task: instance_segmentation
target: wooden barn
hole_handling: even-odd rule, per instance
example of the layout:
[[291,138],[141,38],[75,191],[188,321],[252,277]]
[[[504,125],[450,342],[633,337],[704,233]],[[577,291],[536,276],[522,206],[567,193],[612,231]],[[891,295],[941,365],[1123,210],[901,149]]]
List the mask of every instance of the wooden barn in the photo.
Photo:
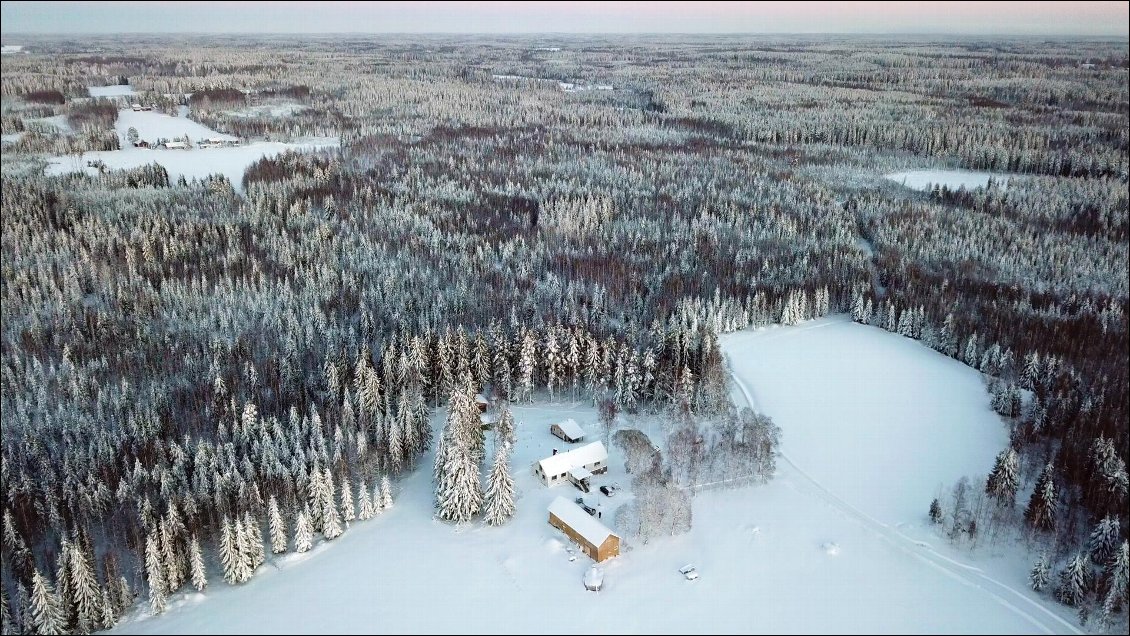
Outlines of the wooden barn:
[[553,487],[567,483],[572,483],[569,477],[570,472],[580,468],[593,474],[598,474],[606,472],[608,468],[608,454],[602,442],[598,441],[563,453],[557,453],[538,462],[534,465],[534,472],[543,482],[547,486]]
[[584,431],[576,421],[572,419],[568,419],[563,422],[552,424],[549,431],[555,436],[568,443],[575,443],[583,441],[585,435]]
[[598,563],[619,555],[620,538],[599,521],[591,516],[573,502],[563,497],[557,497],[548,508],[548,523],[560,530],[582,549],[584,553]]

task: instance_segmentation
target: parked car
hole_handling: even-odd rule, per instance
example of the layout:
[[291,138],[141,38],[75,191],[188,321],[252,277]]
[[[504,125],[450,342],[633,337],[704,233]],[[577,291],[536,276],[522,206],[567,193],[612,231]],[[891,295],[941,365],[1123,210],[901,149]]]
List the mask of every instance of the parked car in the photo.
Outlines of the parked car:
[[613,484],[605,485],[600,487],[600,492],[609,497],[615,496],[615,495],[619,488]]
[[597,516],[597,509],[593,507],[588,505],[582,498],[576,498],[575,503],[591,516]]
[[698,579],[699,575],[694,565],[689,564],[679,569],[679,572],[684,576],[686,580],[690,581],[694,581]]

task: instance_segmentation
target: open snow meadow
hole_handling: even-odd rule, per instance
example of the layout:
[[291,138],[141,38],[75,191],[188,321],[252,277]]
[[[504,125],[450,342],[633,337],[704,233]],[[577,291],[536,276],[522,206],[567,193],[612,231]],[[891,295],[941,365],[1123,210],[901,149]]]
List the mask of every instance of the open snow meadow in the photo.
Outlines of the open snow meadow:
[[[1011,571],[1020,548],[976,560],[936,539],[925,515],[930,497],[962,475],[982,473],[1006,438],[1005,426],[991,410],[979,373],[905,338],[835,316],[795,325],[725,335],[722,344],[734,372],[734,400],[753,404],[776,419],[784,436],[777,477],[766,486],[703,491],[695,497],[693,529],[687,534],[632,546],[605,564],[605,589],[598,593],[584,591],[581,578],[591,561],[577,550],[571,562],[568,541],[546,522],[546,507],[554,497],[581,494],[569,485],[548,490],[535,479],[529,466],[563,444],[547,432],[550,424],[570,416],[597,435],[596,412],[588,406],[565,402],[514,407],[519,441],[512,459],[518,490],[517,515],[500,529],[477,522],[456,527],[434,519],[430,455],[398,485],[393,508],[308,553],[269,560],[251,582],[234,588],[217,581],[203,594],[178,594],[166,614],[152,619],[146,609],[125,620],[112,633],[211,633],[274,632],[333,633],[466,632],[470,633],[705,632],[800,633],[1077,633],[1067,613],[1030,593],[1020,572]],[[584,495],[589,504],[600,503],[605,524],[631,496],[627,488],[616,496]],[[611,448],[611,471],[594,482],[629,484],[618,450]],[[647,416],[620,420],[660,439]],[[691,562],[702,576],[690,583],[677,570]],[[500,601],[506,604],[504,620],[496,611]]]
[[[340,144],[338,138],[312,137],[293,142],[254,141],[239,146],[182,150],[133,147],[126,139],[131,127],[138,131],[139,139],[154,145],[161,139],[179,139],[186,135],[194,142],[200,139],[213,139],[236,140],[234,136],[220,133],[188,118],[183,107],[180,116],[175,117],[159,112],[124,109],[119,111],[115,126],[121,145],[121,150],[91,151],[79,154],[53,156],[48,159],[46,175],[57,175],[82,171],[96,176],[99,169],[88,164],[101,161],[108,169],[131,169],[156,162],[167,170],[170,180],[176,180],[183,176],[187,179],[201,179],[213,174],[223,174],[237,190],[242,189],[242,177],[248,166],[262,158],[274,156],[290,151],[305,151],[336,147]],[[109,89],[130,88],[126,87],[102,87]],[[129,95],[119,91],[112,95]]]

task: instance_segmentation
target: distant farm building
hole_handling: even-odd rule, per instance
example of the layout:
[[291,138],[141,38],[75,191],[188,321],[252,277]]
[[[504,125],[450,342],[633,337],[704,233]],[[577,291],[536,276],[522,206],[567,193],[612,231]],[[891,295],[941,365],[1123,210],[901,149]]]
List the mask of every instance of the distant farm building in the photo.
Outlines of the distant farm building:
[[138,148],[151,148],[151,144],[147,141],[143,140],[139,140],[138,142],[134,143],[134,146]]
[[574,419],[568,419],[563,422],[551,425],[550,432],[555,436],[568,443],[576,443],[584,440],[584,431]]
[[190,148],[189,144],[183,141],[168,141],[163,144],[166,149],[173,149],[186,150]]
[[136,112],[145,111],[152,111],[152,106],[150,106],[134,103],[131,106],[132,110]]
[[482,430],[492,430],[499,421],[499,415],[492,413],[480,413],[480,426]]
[[580,546],[583,552],[595,561],[600,562],[619,555],[620,538],[602,523],[588,514],[576,504],[562,497],[556,497],[548,508],[548,523],[560,530],[574,542]]
[[202,149],[226,147],[240,145],[238,140],[219,138],[209,138],[200,140],[197,143],[198,147]]
[[[559,486],[567,482],[575,483],[587,492],[587,479],[593,474],[599,474],[607,471],[608,465],[608,454],[603,444],[599,441],[562,453],[558,453],[539,461],[534,467],[535,474],[549,487]],[[579,483],[570,477],[570,472],[575,469],[583,469],[590,474]],[[576,476],[583,476],[584,472],[578,472]]]

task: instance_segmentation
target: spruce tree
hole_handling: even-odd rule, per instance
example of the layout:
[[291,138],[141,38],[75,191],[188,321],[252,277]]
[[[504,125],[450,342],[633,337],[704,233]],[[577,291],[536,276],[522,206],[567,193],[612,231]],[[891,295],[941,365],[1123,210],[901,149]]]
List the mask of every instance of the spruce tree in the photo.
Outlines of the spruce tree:
[[155,533],[150,533],[146,539],[145,560],[146,573],[149,586],[149,597],[152,610],[154,614],[159,614],[164,612],[167,606],[166,574],[163,569],[159,547],[159,541]]
[[1030,571],[1029,578],[1029,583],[1033,590],[1038,592],[1044,589],[1050,580],[1050,565],[1047,550],[1042,552]]
[[1010,508],[1014,505],[1016,493],[1019,487],[1019,458],[1015,450],[1010,447],[998,454],[994,467],[988,477],[985,488],[986,493],[996,501],[998,506]]
[[286,552],[288,544],[286,526],[279,509],[277,501],[274,495],[271,495],[268,502],[268,519],[272,550],[273,554],[281,554]]
[[393,503],[393,498],[391,482],[388,475],[382,475],[380,483],[381,494],[380,503],[382,509],[388,509],[392,507]]
[[295,544],[296,552],[301,553],[309,551],[312,547],[313,535],[313,529],[308,514],[308,510],[304,510],[299,512],[296,519],[295,536]]
[[44,635],[57,635],[66,633],[63,614],[58,597],[50,582],[37,569],[33,572],[30,604],[31,624],[35,634]]
[[1052,463],[1048,462],[1037,481],[1025,513],[1025,521],[1031,527],[1040,531],[1049,531],[1054,530],[1056,524],[1057,494],[1054,479],[1054,471]]
[[367,520],[372,518],[375,514],[371,497],[364,479],[361,479],[358,486],[358,497],[359,501],[358,505],[359,511],[358,516],[360,520]]
[[220,557],[225,581],[231,584],[239,582],[239,569],[240,555],[238,549],[237,538],[229,518],[225,516],[221,523],[221,535],[219,547]]
[[74,544],[70,544],[68,557],[69,561],[68,573],[70,577],[70,584],[76,608],[78,630],[83,633],[89,633],[95,630],[100,623],[102,616],[102,610],[101,605],[102,595],[93,570],[79,546]]
[[1061,602],[1072,607],[1078,606],[1084,601],[1089,583],[1089,569],[1086,559],[1082,553],[1078,553],[1070,560],[1060,576],[1060,582],[1056,592],[1056,597]]
[[509,444],[504,442],[499,444],[488,481],[488,486],[486,494],[486,502],[485,521],[491,525],[502,525],[513,516],[515,507],[514,496],[514,481],[509,469]]
[[196,536],[194,534],[190,541],[189,551],[190,553],[190,567],[192,584],[197,591],[202,592],[207,588],[207,582],[206,573],[201,550]]

